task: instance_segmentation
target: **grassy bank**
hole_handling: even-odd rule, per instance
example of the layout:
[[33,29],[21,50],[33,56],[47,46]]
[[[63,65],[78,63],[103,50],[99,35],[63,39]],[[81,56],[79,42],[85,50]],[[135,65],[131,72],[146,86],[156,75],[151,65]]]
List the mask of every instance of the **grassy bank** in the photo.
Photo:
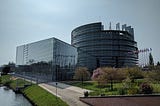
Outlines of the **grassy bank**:
[[11,82],[10,81],[11,76],[9,75],[3,75],[5,76],[0,76],[0,84],[4,84],[3,85]]
[[[37,106],[69,106],[66,103],[59,98],[51,94],[47,91],[37,85],[33,84],[33,85],[27,87],[21,90],[22,93],[31,101]],[[4,75],[6,76],[1,76],[0,79],[0,83],[4,85],[10,86],[11,88],[15,90],[17,85],[19,86],[17,87],[21,87],[24,86],[25,84],[29,84],[31,83],[21,79],[19,79],[12,77],[9,75]]]
[[35,104],[39,106],[69,106],[59,98],[57,98],[53,95],[46,91],[42,88],[36,85],[34,85],[29,87],[28,87],[23,91],[25,95],[33,101],[34,101]]
[[5,76],[1,76],[0,79],[0,83],[4,85],[8,86],[14,90],[16,90],[16,87],[23,87],[25,85],[31,85],[31,83],[27,81],[13,77],[10,76],[12,75],[3,75]]

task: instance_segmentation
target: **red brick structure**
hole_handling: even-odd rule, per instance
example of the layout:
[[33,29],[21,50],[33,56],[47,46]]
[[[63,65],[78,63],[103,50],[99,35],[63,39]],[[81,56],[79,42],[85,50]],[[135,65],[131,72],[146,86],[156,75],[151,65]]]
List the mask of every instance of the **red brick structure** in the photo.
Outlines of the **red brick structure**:
[[160,106],[160,95],[140,95],[138,96],[115,96],[99,97],[80,97],[80,100],[86,103],[91,106]]

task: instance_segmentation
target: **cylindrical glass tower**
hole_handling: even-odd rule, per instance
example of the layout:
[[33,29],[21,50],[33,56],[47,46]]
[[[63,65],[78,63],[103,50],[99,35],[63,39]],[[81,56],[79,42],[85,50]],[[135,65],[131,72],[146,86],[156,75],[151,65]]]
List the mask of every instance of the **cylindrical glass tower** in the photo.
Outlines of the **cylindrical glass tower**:
[[137,65],[138,57],[138,55],[134,53],[133,52],[138,50],[137,46],[137,42],[134,41],[134,33],[133,28],[125,26],[122,26],[122,30],[120,30],[120,28],[117,30],[104,30],[103,26],[101,22],[97,22],[99,23],[93,23],[85,25],[78,27],[72,31],[71,36],[71,44],[76,47],[77,47],[78,51],[78,66],[88,67],[90,69],[94,69],[94,68],[106,66],[111,67],[129,67]]

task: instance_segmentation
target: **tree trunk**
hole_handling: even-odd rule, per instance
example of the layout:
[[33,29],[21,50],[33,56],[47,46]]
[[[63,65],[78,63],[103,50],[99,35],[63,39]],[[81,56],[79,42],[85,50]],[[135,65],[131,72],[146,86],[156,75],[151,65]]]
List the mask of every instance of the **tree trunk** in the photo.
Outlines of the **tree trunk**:
[[111,78],[111,91],[113,91],[113,80]]

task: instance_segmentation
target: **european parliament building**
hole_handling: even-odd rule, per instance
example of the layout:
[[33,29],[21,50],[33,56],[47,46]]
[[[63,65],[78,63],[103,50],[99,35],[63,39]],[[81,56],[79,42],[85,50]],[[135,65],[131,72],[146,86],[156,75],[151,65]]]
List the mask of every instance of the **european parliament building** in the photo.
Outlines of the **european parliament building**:
[[137,46],[137,42],[134,39],[134,29],[130,26],[125,25],[127,24],[122,25],[122,29],[120,29],[120,24],[118,23],[116,24],[116,28],[114,31],[111,27],[111,22],[110,25],[109,30],[104,30],[104,27],[101,22],[96,22],[98,23],[94,23],[83,25],[74,29],[71,33],[71,44],[77,48],[78,54],[78,66],[89,67],[87,68],[94,69],[98,67],[102,67],[106,66],[111,67],[117,67],[115,68],[122,67],[131,67],[137,65],[138,59],[138,55],[132,52],[138,50]]
[[18,75],[22,75],[29,78],[33,78],[34,80],[47,81],[48,81],[67,80],[72,79],[74,74],[74,71],[77,60],[77,49],[69,44],[55,38],[51,38],[49,39],[43,40],[36,42],[23,45],[17,47],[16,56],[16,64],[18,67],[16,73]]
[[75,67],[86,67],[91,70],[100,67],[113,67],[117,68],[126,67],[131,67],[137,65],[138,61],[138,54],[133,52],[138,50],[137,43],[134,39],[134,30],[131,26],[127,26],[125,23],[120,30],[120,25],[118,22],[116,25],[116,29],[112,29],[110,24],[109,30],[105,30],[101,22],[96,23],[87,24],[76,28],[71,32],[71,45],[64,42],[55,38],[52,38],[19,46],[17,47],[16,56],[16,63],[17,69],[16,74],[24,76],[29,78],[33,78],[34,80],[51,81],[68,80],[72,79],[75,71]]

